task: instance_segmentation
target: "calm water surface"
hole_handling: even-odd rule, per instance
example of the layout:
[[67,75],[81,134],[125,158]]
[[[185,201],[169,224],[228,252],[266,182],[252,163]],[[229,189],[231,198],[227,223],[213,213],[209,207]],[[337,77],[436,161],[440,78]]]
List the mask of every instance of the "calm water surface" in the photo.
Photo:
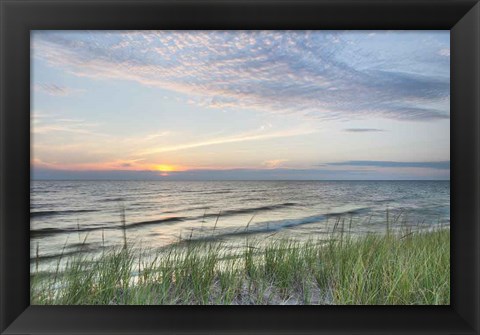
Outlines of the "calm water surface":
[[197,181],[31,181],[31,266],[51,267],[62,254],[64,258],[80,251],[98,253],[105,247],[122,245],[123,241],[121,214],[124,208],[128,241],[140,247],[158,248],[177,242],[181,239],[206,239],[213,237],[233,243],[254,237],[265,239],[285,237],[298,239],[313,238],[326,238],[339,217],[344,218],[352,234],[386,230],[386,209],[391,219],[403,213],[396,226],[408,224],[424,228],[450,224],[450,181]]

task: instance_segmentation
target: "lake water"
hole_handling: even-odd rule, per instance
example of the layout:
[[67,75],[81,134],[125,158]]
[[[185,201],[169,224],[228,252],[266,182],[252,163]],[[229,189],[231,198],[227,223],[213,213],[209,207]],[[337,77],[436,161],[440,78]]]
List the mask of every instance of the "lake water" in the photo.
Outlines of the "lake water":
[[104,248],[123,245],[122,213],[125,213],[126,230],[128,241],[136,246],[146,248],[159,248],[186,239],[214,239],[234,243],[257,237],[261,240],[286,237],[295,239],[318,238],[327,238],[340,217],[345,229],[356,234],[386,230],[387,211],[393,229],[407,225],[422,229],[450,223],[450,181],[197,181],[31,181],[31,266],[49,267],[63,254],[64,258],[80,251],[94,253],[100,252]]

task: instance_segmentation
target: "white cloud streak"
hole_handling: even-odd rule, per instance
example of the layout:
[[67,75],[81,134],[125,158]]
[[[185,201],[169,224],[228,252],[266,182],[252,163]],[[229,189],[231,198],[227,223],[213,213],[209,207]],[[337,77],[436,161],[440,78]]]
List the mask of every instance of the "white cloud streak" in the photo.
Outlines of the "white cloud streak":
[[136,155],[143,156],[154,154],[184,150],[202,147],[232,143],[261,140],[265,140],[277,138],[289,137],[305,135],[311,134],[315,132],[315,130],[303,129],[295,129],[291,130],[281,131],[276,132],[257,134],[259,133],[249,133],[239,134],[227,137],[222,137],[187,143],[168,146],[160,146],[154,147],[141,151]]

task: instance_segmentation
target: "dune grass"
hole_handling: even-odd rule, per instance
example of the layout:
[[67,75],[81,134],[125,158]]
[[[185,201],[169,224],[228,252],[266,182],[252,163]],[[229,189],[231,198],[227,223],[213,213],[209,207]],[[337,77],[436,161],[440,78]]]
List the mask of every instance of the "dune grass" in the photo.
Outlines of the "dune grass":
[[122,248],[107,251],[99,258],[93,259],[81,254],[71,258],[63,271],[49,275],[33,274],[31,278],[31,304],[77,305],[95,305],[118,304],[124,305],[191,304],[405,304],[450,304],[450,230],[446,228],[428,231],[408,232],[404,231],[356,236],[342,233],[334,233],[329,240],[312,240],[301,242],[290,240],[273,240],[267,243],[252,239],[246,239],[244,248],[240,251],[223,242],[187,242],[158,251],[154,258],[142,256],[145,251],[135,250],[125,244]]

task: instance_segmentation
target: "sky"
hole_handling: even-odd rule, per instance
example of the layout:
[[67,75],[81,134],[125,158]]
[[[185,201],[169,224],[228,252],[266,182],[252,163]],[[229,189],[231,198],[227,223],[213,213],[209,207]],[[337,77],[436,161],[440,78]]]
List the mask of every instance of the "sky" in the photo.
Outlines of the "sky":
[[31,32],[31,123],[32,145],[31,162],[33,179],[278,180],[415,180],[419,179],[449,180],[450,174],[450,31],[36,31]]

